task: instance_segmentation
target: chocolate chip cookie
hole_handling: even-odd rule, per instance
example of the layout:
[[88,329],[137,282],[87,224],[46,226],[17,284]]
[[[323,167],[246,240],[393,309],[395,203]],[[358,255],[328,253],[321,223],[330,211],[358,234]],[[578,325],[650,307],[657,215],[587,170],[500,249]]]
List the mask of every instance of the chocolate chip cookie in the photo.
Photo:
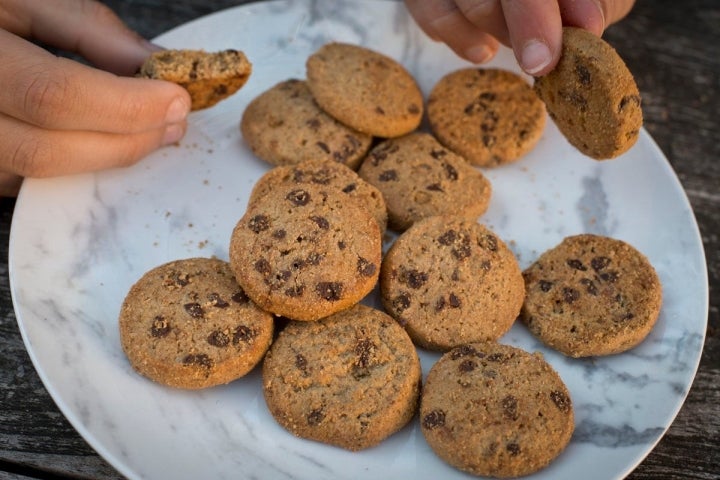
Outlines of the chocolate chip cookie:
[[598,235],[582,234],[565,238],[560,244],[544,253],[523,272],[527,293],[521,314],[522,320],[536,337],[549,346],[571,357],[585,357],[623,352],[639,344],[650,332],[658,318],[662,302],[662,289],[658,275],[646,257],[631,245],[623,241]]
[[356,306],[315,322],[291,322],[279,335],[265,359],[263,366],[263,383],[265,400],[271,413],[278,423],[297,436],[356,451],[374,446],[406,425],[416,413],[421,382],[421,368],[416,349],[405,332],[392,318],[382,312],[363,305]]
[[154,381],[168,386],[189,389],[199,389],[230,382],[244,375],[260,362],[270,345],[273,334],[273,316],[258,308],[247,296],[235,279],[228,263],[218,259],[206,258],[189,258],[166,263],[148,271],[131,287],[122,305],[119,317],[121,346],[136,371]]

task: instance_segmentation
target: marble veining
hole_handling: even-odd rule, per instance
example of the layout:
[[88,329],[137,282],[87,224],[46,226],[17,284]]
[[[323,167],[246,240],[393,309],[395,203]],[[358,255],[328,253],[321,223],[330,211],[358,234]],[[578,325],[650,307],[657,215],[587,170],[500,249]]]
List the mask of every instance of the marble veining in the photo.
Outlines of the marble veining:
[[[374,449],[353,453],[295,438],[275,423],[263,401],[259,370],[231,384],[199,392],[168,389],[135,375],[120,348],[116,319],[125,293],[141,274],[160,263],[190,256],[216,256],[226,259],[230,232],[243,213],[252,184],[269,167],[252,156],[237,128],[243,107],[256,95],[280,80],[303,77],[306,56],[327,41],[338,40],[364,44],[400,60],[415,76],[426,95],[441,75],[466,65],[441,44],[426,39],[399,2],[371,1],[292,0],[260,3],[217,13],[162,35],[156,42],[167,47],[216,49],[243,48],[255,67],[249,82],[237,95],[209,110],[193,114],[186,139],[179,146],[166,148],[132,168],[87,175],[27,181],[18,201],[11,234],[10,276],[19,325],[34,364],[61,410],[93,447],[130,479],[259,478],[315,479],[400,478],[470,478],[434,457],[416,424],[411,424]],[[500,341],[543,353],[569,386],[576,413],[576,431],[566,453],[532,478],[621,478],[651,449],[671,422],[686,395],[699,360],[707,318],[707,286],[701,242],[689,205],[676,177],[645,131],[636,146],[617,160],[599,163],[579,155],[549,122],[539,146],[519,162],[486,172],[494,185],[490,210],[480,219],[508,243],[524,268],[567,235],[589,232],[615,236],[635,244],[655,264],[664,286],[665,300],[658,324],[643,343],[628,353],[603,358],[571,359],[546,349],[518,322]],[[518,71],[511,52],[505,48],[490,65]],[[439,355],[420,351],[424,374]],[[373,294],[364,303],[380,307]]]

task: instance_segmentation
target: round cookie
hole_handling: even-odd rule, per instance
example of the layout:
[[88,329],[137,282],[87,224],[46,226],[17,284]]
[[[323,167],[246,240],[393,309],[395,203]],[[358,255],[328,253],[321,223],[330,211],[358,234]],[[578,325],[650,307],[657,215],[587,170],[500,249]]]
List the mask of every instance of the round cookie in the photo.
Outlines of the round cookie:
[[315,99],[322,109],[342,123],[362,132],[379,137],[396,137],[416,129],[421,122],[423,111],[423,99],[421,91],[411,74],[398,62],[391,58],[362,46],[340,43],[328,43],[309,56],[306,63],[307,83]]
[[451,72],[439,80],[430,93],[427,105],[427,113],[431,129],[442,144],[467,159],[471,164],[484,167],[492,167],[516,161],[535,146],[543,133],[546,121],[545,107],[531,87],[520,75],[505,70],[485,68],[467,68]]
[[556,67],[546,75],[535,79],[534,89],[547,107],[548,112],[560,131],[570,143],[587,156],[599,160],[614,158],[623,153],[636,143],[642,123],[641,97],[635,80],[620,56],[609,44],[594,34],[580,28],[564,27],[561,57]]
[[291,322],[280,334],[265,358],[263,366],[263,382],[265,399],[271,413],[278,423],[297,436],[333,445],[354,451],[374,446],[406,425],[416,414],[421,383],[421,366],[414,346],[404,331],[392,318],[380,311],[358,304],[352,308],[315,322]]
[[435,216],[418,222],[400,236],[389,249],[382,263],[380,282],[381,299],[385,310],[403,326],[417,345],[432,350],[446,351],[457,346],[475,341],[496,340],[508,331],[518,316],[524,297],[524,286],[521,271],[515,256],[498,236],[484,226],[473,221],[451,216]]
[[358,132],[340,123],[320,109],[309,90],[305,81],[294,79],[290,79],[279,83],[267,90],[250,102],[243,113],[240,126],[243,137],[255,154],[262,159],[274,165],[293,165],[307,160],[320,159],[341,163],[353,169],[357,168],[369,149],[372,141],[372,136]]
[[296,320],[316,320],[354,305],[370,292],[377,283],[381,258],[381,236],[377,222],[366,207],[331,185],[307,184],[299,185],[289,184],[279,186],[271,192],[256,198],[234,228],[230,242],[230,262],[238,281],[252,300],[265,310]]
[[371,150],[358,171],[361,177],[381,191],[387,206],[389,227],[397,231],[403,231],[415,222],[432,215],[457,214],[475,220],[487,210],[491,195],[491,184],[481,172],[471,166],[462,158],[444,147],[429,133],[415,132],[399,138],[386,140]]
[[548,346],[572,357],[582,357],[613,354],[625,351],[637,345],[648,335],[658,318],[662,302],[662,289],[658,276],[646,257],[626,242],[597,235],[583,234],[565,238],[560,244],[544,253],[523,272],[527,293],[520,317],[535,336]]
[[260,362],[270,345],[274,327],[272,315],[258,308],[246,295],[235,279],[228,263],[218,259],[206,258],[190,258],[166,263],[148,271],[131,287],[122,305],[119,317],[120,338],[123,349],[135,371],[154,381],[168,386],[189,389],[199,389],[227,383],[244,375]]
[[518,477],[537,472],[552,462],[566,447],[574,430],[574,416],[571,398],[563,381],[539,353],[531,354],[518,348],[491,342],[481,342],[458,347],[443,355],[432,367],[424,385],[420,410],[421,431],[433,451],[443,460],[454,467],[478,476],[505,477]]
[[274,190],[283,185],[294,185],[313,184],[334,186],[347,195],[358,200],[368,208],[377,221],[381,234],[385,232],[387,224],[387,208],[382,193],[375,187],[364,180],[353,170],[339,163],[328,160],[307,160],[297,165],[275,167],[262,176],[255,184],[250,195],[249,203],[254,202],[256,198]]
[[191,110],[198,110],[211,107],[220,101],[236,93],[247,81],[252,71],[252,66],[243,52],[231,49],[217,52],[206,52],[202,50],[174,50],[170,49],[152,53],[141,66],[138,76],[147,78],[164,80],[179,84],[187,90],[191,98]]

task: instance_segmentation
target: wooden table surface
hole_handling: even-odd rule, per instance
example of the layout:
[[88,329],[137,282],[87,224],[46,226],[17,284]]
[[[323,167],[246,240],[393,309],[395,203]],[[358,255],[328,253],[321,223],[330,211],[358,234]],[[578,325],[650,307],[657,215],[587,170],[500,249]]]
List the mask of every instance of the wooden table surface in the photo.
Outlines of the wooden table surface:
[[[706,253],[710,287],[709,321],[702,358],[695,380],[682,409],[662,440],[628,478],[719,479],[720,473],[720,113],[720,2],[716,0],[639,0],[628,18],[607,30],[605,37],[620,53],[635,76],[642,95],[646,128],[669,159],[689,197],[699,224]],[[23,344],[12,307],[8,274],[8,240],[15,201],[11,199],[0,199],[0,480],[14,478],[75,478],[114,479],[122,477],[82,439],[57,408],[36,373]],[[105,0],[133,28],[148,38],[202,15],[245,2],[225,0]]]

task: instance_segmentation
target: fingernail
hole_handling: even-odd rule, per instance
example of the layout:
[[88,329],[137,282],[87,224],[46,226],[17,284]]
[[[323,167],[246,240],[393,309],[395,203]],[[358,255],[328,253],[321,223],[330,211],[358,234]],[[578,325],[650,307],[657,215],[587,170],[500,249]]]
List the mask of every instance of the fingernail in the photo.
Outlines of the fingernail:
[[521,52],[520,61],[521,66],[524,71],[531,75],[539,72],[551,62],[552,56],[548,46],[543,42],[534,39],[527,42],[524,46]]
[[151,52],[155,52],[165,50],[165,48],[149,41],[144,39],[141,41],[143,47],[147,50]]
[[483,43],[479,45],[475,45],[471,47],[466,50],[464,55],[466,59],[473,63],[479,64],[484,63],[488,61],[492,58],[494,54],[493,50]]
[[587,19],[588,24],[586,28],[592,31],[599,36],[602,35],[605,28],[605,21],[604,12],[600,4],[597,0],[588,0],[588,3],[592,4],[596,10],[596,18],[591,18],[593,17],[592,13],[588,14]]
[[171,124],[166,127],[162,141],[162,145],[164,146],[176,143],[184,136],[185,130],[185,124]]
[[165,120],[166,124],[175,124],[184,121],[189,113],[190,107],[186,101],[182,98],[178,97],[173,100],[167,110]]

